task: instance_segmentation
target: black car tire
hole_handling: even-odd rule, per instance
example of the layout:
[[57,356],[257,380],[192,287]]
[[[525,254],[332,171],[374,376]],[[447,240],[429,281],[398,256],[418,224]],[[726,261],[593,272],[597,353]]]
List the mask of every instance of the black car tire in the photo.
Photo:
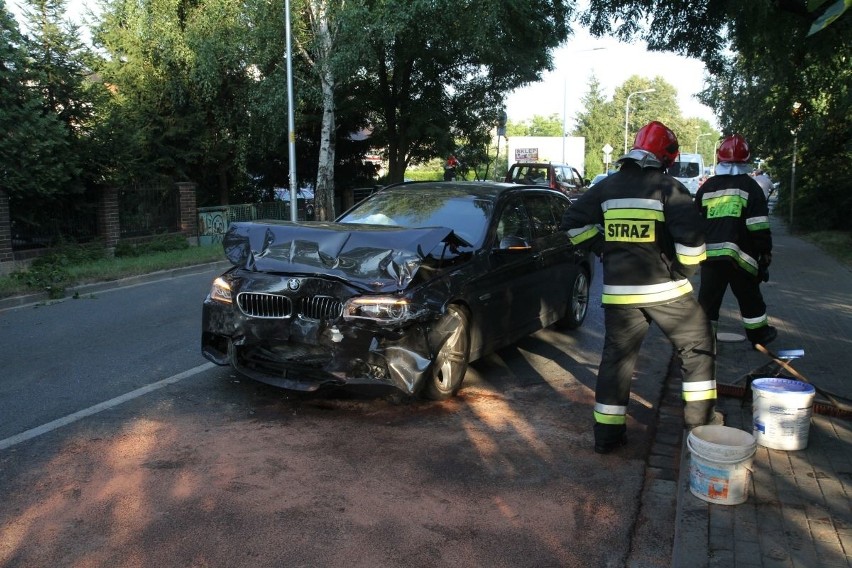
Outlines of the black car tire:
[[564,316],[556,322],[556,327],[562,329],[578,329],[582,324],[588,311],[590,283],[588,272],[584,268],[580,267],[577,271],[571,284],[567,310]]
[[445,400],[454,396],[460,388],[468,366],[470,354],[470,334],[469,315],[463,307],[456,305],[449,305],[446,313],[436,326],[441,327],[448,327],[452,330],[440,348],[433,363],[431,372],[426,378],[423,387],[423,397],[430,400]]

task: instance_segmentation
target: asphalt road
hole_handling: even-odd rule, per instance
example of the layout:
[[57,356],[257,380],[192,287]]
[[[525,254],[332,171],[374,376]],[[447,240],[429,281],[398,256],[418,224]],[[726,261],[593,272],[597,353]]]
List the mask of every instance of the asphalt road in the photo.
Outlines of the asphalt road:
[[[214,274],[203,273],[70,299],[51,305],[0,310],[0,566],[152,566],[513,566],[625,566],[638,544],[630,540],[637,523],[646,458],[670,347],[658,336],[649,336],[635,385],[629,428],[631,444],[617,455],[599,456],[592,452],[591,417],[594,379],[602,340],[602,311],[594,306],[583,328],[568,334],[547,329],[472,365],[459,398],[441,403],[401,400],[380,392],[334,392],[300,396],[239,378],[228,368],[209,366],[199,354],[200,304]],[[644,558],[645,566],[669,566],[671,546],[661,542],[659,560]],[[599,298],[599,276],[595,277],[592,298]]]

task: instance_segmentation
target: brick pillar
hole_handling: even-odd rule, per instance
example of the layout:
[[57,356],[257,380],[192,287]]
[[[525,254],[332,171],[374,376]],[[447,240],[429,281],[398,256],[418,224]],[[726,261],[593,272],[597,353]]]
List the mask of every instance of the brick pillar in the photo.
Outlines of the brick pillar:
[[114,187],[106,187],[102,189],[98,209],[98,229],[99,235],[104,241],[108,256],[112,256],[115,252],[115,248],[120,236],[119,208],[118,199],[118,188]]
[[[0,188],[0,265],[8,262],[10,263],[14,261],[11,238],[11,222],[9,202],[9,198],[5,191]],[[2,274],[3,270],[0,270],[0,274]]]
[[181,231],[192,244],[198,244],[198,214],[196,200],[196,184],[191,182],[181,182],[176,184],[179,190],[180,212],[180,227]]

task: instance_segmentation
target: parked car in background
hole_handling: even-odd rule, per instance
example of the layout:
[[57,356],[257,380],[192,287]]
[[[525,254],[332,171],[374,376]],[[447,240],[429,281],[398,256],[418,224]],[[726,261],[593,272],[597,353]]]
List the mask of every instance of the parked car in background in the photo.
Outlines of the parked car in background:
[[576,198],[588,185],[576,168],[564,164],[522,162],[511,165],[505,178],[505,182],[520,184],[545,186],[558,191],[571,198]]
[[347,385],[385,385],[411,395],[444,400],[459,390],[469,362],[550,325],[566,329],[578,328],[586,317],[593,266],[592,257],[574,248],[558,224],[570,200],[556,191],[492,182],[420,182],[387,187],[366,198],[332,222],[293,223],[288,221],[232,223],[222,245],[233,267],[215,280],[203,305],[201,344],[203,356],[219,365],[229,365],[252,379],[295,391]]
[[[302,187],[297,189],[297,217],[302,220],[313,220],[315,217],[315,197],[313,188],[309,187]],[[291,197],[291,192],[290,188],[275,187],[274,190],[276,198],[289,204]]]
[[667,173],[680,181],[694,197],[700,185],[704,175],[704,166],[703,157],[699,154],[690,154],[680,153],[673,164],[667,169]]
[[595,185],[599,182],[606,178],[610,174],[602,173],[604,174],[599,174],[594,177],[589,184],[589,188]]

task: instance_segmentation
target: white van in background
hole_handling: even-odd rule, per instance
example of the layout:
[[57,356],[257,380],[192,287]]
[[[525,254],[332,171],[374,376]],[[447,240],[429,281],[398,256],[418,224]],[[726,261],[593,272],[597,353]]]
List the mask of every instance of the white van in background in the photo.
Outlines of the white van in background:
[[673,164],[668,168],[667,172],[685,185],[691,195],[695,195],[699,187],[701,178],[703,177],[705,168],[702,156],[699,154],[688,154],[681,153]]

